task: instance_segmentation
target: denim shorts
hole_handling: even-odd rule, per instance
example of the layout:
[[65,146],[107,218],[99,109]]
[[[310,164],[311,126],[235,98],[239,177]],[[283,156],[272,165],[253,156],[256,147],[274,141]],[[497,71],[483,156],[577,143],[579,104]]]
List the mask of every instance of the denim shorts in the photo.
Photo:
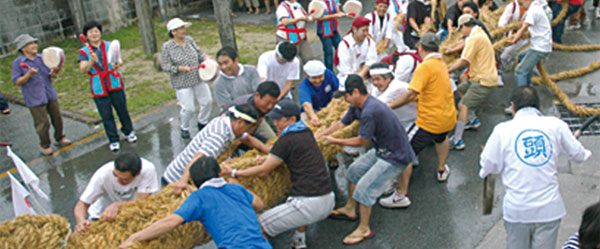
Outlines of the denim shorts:
[[370,149],[370,150],[356,159],[349,167],[346,176],[348,180],[356,185],[352,198],[364,205],[370,207],[374,205],[377,199],[385,190],[387,186],[387,182],[397,177],[403,172],[407,165],[395,165],[377,157],[374,149]]

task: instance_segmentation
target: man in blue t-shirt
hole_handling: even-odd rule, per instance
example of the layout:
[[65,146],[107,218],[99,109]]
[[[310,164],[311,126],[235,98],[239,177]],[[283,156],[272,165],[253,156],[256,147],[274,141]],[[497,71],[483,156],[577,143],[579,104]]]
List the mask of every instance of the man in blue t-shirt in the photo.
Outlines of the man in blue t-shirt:
[[256,212],[263,209],[264,204],[260,198],[239,185],[227,183],[224,178],[219,177],[220,169],[218,162],[212,157],[200,157],[190,168],[190,175],[194,185],[200,187],[194,191],[174,213],[157,221],[145,229],[135,233],[122,243],[119,248],[124,248],[136,241],[142,241],[154,239],[173,230],[177,226],[188,222],[197,221],[201,222],[214,241],[218,248],[251,248],[272,249],[272,247],[262,235],[261,229],[257,219]]
[[[356,207],[358,202],[360,221],[359,226],[343,240],[343,244],[356,244],[374,235],[369,225],[371,210],[377,199],[386,188],[386,183],[401,174],[407,166],[411,164],[415,155],[410,145],[404,128],[392,110],[384,103],[369,95],[361,77],[354,74],[348,76],[345,82],[344,98],[351,106],[343,118],[324,131],[317,134],[317,137],[325,136],[325,145],[330,144],[337,144],[347,146],[365,146],[369,140],[373,143],[374,147],[356,159],[348,168],[346,176],[350,183],[349,188],[349,199],[344,207],[332,211],[330,218],[357,220]],[[344,139],[334,138],[326,135],[330,134],[350,124],[356,120],[360,120],[359,137]]]
[[323,63],[317,60],[311,60],[305,64],[303,68],[307,75],[307,76],[301,83],[298,90],[298,98],[303,110],[310,120],[310,124],[315,127],[320,126],[320,121],[316,113],[318,111],[328,105],[332,98],[333,93],[339,88],[339,81],[335,74],[331,70],[327,69]]

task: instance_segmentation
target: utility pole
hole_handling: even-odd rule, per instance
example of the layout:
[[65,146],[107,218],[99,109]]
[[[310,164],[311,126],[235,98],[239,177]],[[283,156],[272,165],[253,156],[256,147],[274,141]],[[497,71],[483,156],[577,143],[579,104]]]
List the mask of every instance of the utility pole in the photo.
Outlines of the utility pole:
[[214,9],[214,13],[217,21],[218,30],[220,37],[221,46],[228,46],[232,47],[237,50],[237,46],[236,42],[235,33],[231,16],[231,12],[230,1],[218,0],[212,0],[213,5]]
[[141,35],[142,35],[142,41],[144,49],[145,54],[150,57],[154,55],[157,51],[156,39],[153,26],[152,19],[152,14],[148,0],[135,0],[135,8]]

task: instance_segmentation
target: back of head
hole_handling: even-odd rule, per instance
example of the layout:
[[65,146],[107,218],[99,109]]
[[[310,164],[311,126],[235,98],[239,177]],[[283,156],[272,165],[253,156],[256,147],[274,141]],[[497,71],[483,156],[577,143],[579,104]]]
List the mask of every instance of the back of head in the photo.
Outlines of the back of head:
[[238,58],[238,54],[236,50],[233,48],[229,46],[223,46],[217,53],[217,58],[221,56],[225,56],[229,57],[232,61],[235,61],[236,58]]
[[515,111],[519,110],[526,107],[531,107],[539,109],[540,103],[539,98],[537,92],[533,87],[529,86],[522,86],[513,90],[511,96],[510,101],[514,103],[515,107]]
[[88,22],[83,26],[83,28],[82,33],[83,31],[83,35],[87,36],[87,32],[91,29],[95,27],[98,28],[101,33],[102,33],[102,25],[99,23],[93,20]]
[[297,52],[297,48],[291,43],[287,41],[283,41],[278,44],[276,48],[276,51],[281,58],[288,62],[292,62],[295,57]]
[[258,114],[254,107],[249,106],[251,105],[245,104],[241,104],[243,105],[237,105],[230,108],[229,111],[228,115],[231,119],[235,121],[240,119],[247,123],[256,123],[256,122],[258,118]]
[[265,96],[266,95],[268,95],[274,98],[278,98],[280,94],[280,90],[278,85],[275,82],[271,81],[264,81],[258,85],[256,92],[258,93],[261,98]]
[[210,157],[201,157],[193,163],[189,170],[190,174],[190,178],[192,179],[194,185],[199,188],[203,183],[212,178],[218,177],[220,172],[220,167],[218,162],[214,158]]
[[351,74],[346,78],[345,85],[345,92],[351,94],[353,94],[352,93],[354,89],[358,89],[359,91],[362,95],[366,95],[368,92],[363,80],[360,76],[355,74]]
[[421,36],[421,37],[418,43],[423,49],[424,50],[428,52],[438,52],[439,48],[440,42],[436,35],[432,32],[428,32]]
[[123,152],[118,155],[118,156],[115,161],[114,164],[115,169],[121,172],[129,172],[132,176],[136,176],[140,173],[142,165],[142,163],[141,159],[137,154],[129,152]]
[[580,249],[595,249],[599,248],[600,244],[600,201],[586,208],[582,217],[582,221],[578,231],[579,235],[579,243]]

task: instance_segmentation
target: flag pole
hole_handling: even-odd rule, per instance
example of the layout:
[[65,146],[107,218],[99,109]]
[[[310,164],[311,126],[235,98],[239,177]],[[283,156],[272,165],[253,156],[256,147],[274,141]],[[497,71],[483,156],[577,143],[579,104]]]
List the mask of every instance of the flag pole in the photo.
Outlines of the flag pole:
[[27,189],[30,193],[31,199],[33,199],[33,200],[41,210],[43,214],[49,214],[49,213],[41,204],[37,199],[35,195],[37,195],[38,194],[34,191],[31,190],[33,189],[29,186],[30,185],[26,183],[24,184]]

